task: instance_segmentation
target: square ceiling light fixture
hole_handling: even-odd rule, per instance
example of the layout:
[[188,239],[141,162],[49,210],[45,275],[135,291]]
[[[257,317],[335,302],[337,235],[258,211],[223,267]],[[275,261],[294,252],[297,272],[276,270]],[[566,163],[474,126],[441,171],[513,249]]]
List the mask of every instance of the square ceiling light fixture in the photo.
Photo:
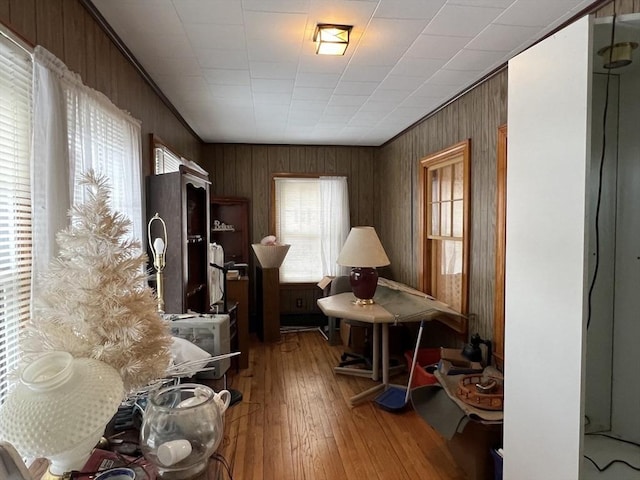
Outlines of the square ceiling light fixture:
[[323,24],[318,24],[315,30],[313,39],[316,44],[316,54],[325,55],[344,55],[349,42],[349,37],[352,26],[345,25]]

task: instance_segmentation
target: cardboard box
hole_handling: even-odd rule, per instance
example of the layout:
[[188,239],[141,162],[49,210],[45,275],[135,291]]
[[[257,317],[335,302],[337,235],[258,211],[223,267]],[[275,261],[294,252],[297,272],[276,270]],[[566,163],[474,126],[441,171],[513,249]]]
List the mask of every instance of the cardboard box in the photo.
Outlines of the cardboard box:
[[340,336],[342,340],[342,344],[352,352],[358,354],[365,354],[366,345],[367,327],[358,325],[353,325],[341,319],[340,322]]
[[447,441],[447,446],[451,454],[458,465],[467,475],[469,480],[480,480],[493,479],[495,474],[494,470],[495,466],[491,451],[502,444],[502,425],[491,425],[470,421],[466,425],[461,433],[456,433],[451,439]]
[[502,423],[491,424],[474,421],[467,417],[460,407],[449,397],[444,388],[434,385],[427,385],[415,388],[411,392],[411,399],[413,407],[420,417],[444,438],[447,446],[455,462],[465,473],[469,480],[486,480],[494,478],[494,462],[492,457],[491,450],[502,445]]

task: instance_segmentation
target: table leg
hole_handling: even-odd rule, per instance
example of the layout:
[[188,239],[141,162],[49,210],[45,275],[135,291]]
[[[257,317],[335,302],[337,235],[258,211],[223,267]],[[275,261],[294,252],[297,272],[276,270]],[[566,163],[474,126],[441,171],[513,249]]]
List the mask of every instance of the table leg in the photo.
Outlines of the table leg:
[[372,395],[376,393],[380,392],[384,390],[385,386],[384,384],[379,384],[364,391],[350,398],[350,402],[351,406],[355,406],[365,400]]
[[[372,378],[378,381],[380,369],[382,370],[382,383],[364,391],[350,398],[351,405],[354,406],[365,400],[372,395],[385,390],[389,383],[389,350],[388,346],[389,342],[389,325],[383,322],[382,326],[378,323],[373,323],[373,373]],[[380,350],[382,355],[382,365],[380,365]],[[382,334],[380,340],[380,328],[382,328]]]
[[374,323],[373,326],[372,356],[372,379],[376,381],[379,380],[380,362],[380,323]]
[[382,347],[381,345],[382,352],[382,382],[385,386],[389,384],[389,323],[382,323]]

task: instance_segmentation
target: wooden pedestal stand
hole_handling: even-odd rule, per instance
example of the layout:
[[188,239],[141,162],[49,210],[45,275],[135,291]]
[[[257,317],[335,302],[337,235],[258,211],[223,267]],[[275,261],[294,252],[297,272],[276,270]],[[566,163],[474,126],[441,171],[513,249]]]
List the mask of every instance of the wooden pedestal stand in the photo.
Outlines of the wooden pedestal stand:
[[258,332],[260,339],[265,342],[275,342],[280,340],[280,295],[279,268],[264,268],[258,267],[256,283],[257,305],[259,315],[262,319]]

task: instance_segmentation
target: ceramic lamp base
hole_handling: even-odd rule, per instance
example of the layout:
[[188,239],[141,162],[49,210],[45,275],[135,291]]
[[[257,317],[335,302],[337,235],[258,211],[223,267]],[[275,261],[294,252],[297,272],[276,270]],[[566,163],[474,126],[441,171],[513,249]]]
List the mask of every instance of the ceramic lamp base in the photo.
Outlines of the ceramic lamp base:
[[356,298],[356,305],[369,305],[374,303],[373,297],[377,288],[378,274],[376,268],[366,267],[353,267],[350,274],[350,283],[353,293]]

